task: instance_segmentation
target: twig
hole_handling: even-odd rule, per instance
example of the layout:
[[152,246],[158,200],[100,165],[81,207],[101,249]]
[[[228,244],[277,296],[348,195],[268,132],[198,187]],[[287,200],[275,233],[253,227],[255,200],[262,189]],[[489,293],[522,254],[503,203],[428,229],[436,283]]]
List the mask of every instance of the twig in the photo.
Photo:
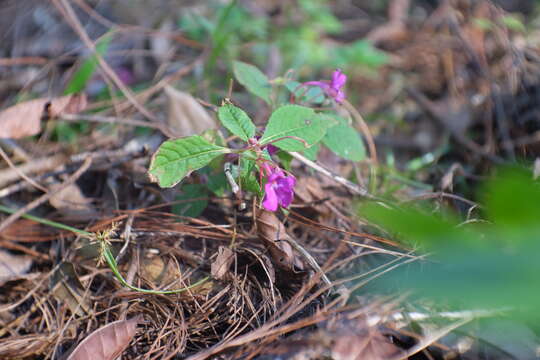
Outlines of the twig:
[[[27,174],[45,171],[49,171],[67,163],[77,163],[83,161],[88,157],[90,157],[95,160],[102,158],[127,156],[142,151],[142,147],[137,149],[127,150],[122,149],[116,150],[107,150],[95,152],[85,152],[72,155],[68,157],[62,154],[55,155],[50,157],[37,159],[17,167],[17,170]],[[0,186],[2,186],[18,179],[19,177],[18,173],[13,169],[8,169],[4,170],[0,170]],[[11,193],[9,189],[5,188],[0,191],[0,198]]]
[[121,124],[126,125],[145,127],[150,128],[157,129],[163,131],[164,126],[160,123],[153,123],[151,122],[132,119],[115,117],[108,117],[95,115],[75,114],[64,114],[59,117],[60,120],[71,121],[87,121],[103,123]]
[[287,242],[299,252],[306,260],[312,268],[314,270],[320,275],[324,283],[328,285],[332,285],[332,283],[318,264],[311,254],[293,239],[285,239],[286,243]]
[[372,199],[376,199],[373,195],[369,194],[367,190],[352,182],[338,175],[333,173],[315,162],[308,159],[302,155],[296,152],[289,152],[293,157],[308,166],[324,175],[338,183],[346,187],[354,193],[358,195],[366,197]]
[[52,198],[55,195],[66,188],[68,186],[74,183],[90,166],[92,162],[92,158],[88,157],[79,169],[65,181],[54,191],[50,191],[31,202],[11,215],[0,224],[0,232],[8,226],[14,222],[23,215],[28,212]]
[[10,168],[14,171],[23,179],[36,188],[46,193],[47,189],[39,184],[37,182],[30,178],[23,172],[13,164],[9,157],[0,146],[0,155],[7,163]]
[[406,88],[406,91],[411,98],[415,101],[430,118],[434,120],[447,130],[457,143],[463,146],[473,152],[478,154],[495,163],[499,164],[504,163],[503,159],[495,155],[491,154],[479,145],[468,138],[457,130],[450,127],[437,111],[429,100],[423,94],[412,88]]
[[124,85],[122,81],[103,58],[96,50],[95,45],[87,34],[70,4],[67,0],[53,0],[60,13],[64,14],[68,23],[78,35],[88,49],[92,52],[103,71],[107,76],[111,78],[115,85],[123,92],[126,97],[133,105],[138,110],[149,119],[153,121],[157,121],[156,117],[152,114],[141,104],[138,101],[129,88]]
[[15,180],[19,179],[19,172],[27,174],[36,173],[53,169],[65,163],[68,157],[62,154],[58,154],[50,157],[37,159],[19,166],[14,169],[6,169],[0,171],[0,186],[3,186]]

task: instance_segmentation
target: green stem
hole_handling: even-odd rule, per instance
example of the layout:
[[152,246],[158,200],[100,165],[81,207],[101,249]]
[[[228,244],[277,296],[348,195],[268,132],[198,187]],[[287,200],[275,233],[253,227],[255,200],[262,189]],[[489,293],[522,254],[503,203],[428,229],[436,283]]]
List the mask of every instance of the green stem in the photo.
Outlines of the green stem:
[[[94,235],[93,233],[82,230],[60,223],[46,219],[41,218],[31,215],[27,214],[23,214],[21,217],[46,225],[60,229],[70,231],[80,235],[93,237]],[[0,205],[0,211],[11,214],[13,214],[18,210],[16,210]]]
[[186,290],[191,289],[201,284],[210,278],[206,277],[189,286],[180,289],[170,290],[162,290],[164,291],[145,289],[141,288],[130,285],[123,277],[118,270],[117,263],[110,249],[110,247],[105,240],[101,240],[102,255],[113,272],[116,277],[122,285],[136,291],[144,293],[155,294],[174,294],[186,291]]
[[[21,217],[46,225],[60,229],[70,231],[76,234],[100,241],[101,249],[101,255],[106,261],[108,265],[113,272],[115,276],[122,285],[136,291],[144,293],[155,294],[175,294],[194,288],[210,278],[206,277],[189,286],[179,289],[162,291],[158,290],[143,289],[130,285],[123,277],[120,273],[115,258],[112,253],[109,245],[106,239],[100,237],[93,233],[78,229],[64,224],[27,214],[23,214]],[[0,211],[11,214],[15,213],[17,210],[12,209],[2,205],[0,205]]]

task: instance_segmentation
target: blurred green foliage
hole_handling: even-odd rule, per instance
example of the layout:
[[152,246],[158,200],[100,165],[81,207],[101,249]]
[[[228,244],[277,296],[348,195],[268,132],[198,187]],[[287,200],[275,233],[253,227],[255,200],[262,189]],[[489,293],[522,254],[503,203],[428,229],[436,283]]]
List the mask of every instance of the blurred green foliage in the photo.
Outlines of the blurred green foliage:
[[471,307],[512,307],[517,313],[537,317],[540,300],[540,183],[532,178],[532,174],[516,169],[504,169],[481,188],[480,197],[486,205],[481,211],[485,219],[474,221],[460,222],[458,216],[449,212],[435,214],[414,207],[388,208],[374,204],[360,205],[359,214],[389,231],[409,246],[429,254],[428,258],[393,270],[374,283],[382,289],[413,290],[417,296],[428,297],[444,304]]
[[214,3],[213,15],[205,16],[188,11],[179,21],[179,27],[191,37],[201,42],[212,41],[213,48],[206,70],[212,71],[218,58],[229,62],[239,58],[242,51],[249,50],[248,54],[256,64],[264,68],[268,59],[272,47],[278,47],[282,60],[282,71],[292,68],[301,69],[306,66],[316,71],[330,67],[339,67],[349,72],[376,68],[386,63],[389,59],[384,53],[374,48],[369,42],[361,40],[348,44],[343,44],[338,41],[331,41],[330,37],[339,36],[343,30],[340,20],[332,13],[327,0],[301,0],[283,5],[283,13],[278,15],[279,21],[271,16],[256,16],[234,0],[228,4]]
[[[63,95],[70,95],[68,94],[78,93],[84,90],[87,84],[90,80],[94,74],[98,66],[97,55],[92,55],[84,61],[76,72],[75,72],[70,81],[67,85]],[[112,39],[112,34],[107,34],[102,37],[96,43],[96,54],[103,56],[105,55]]]

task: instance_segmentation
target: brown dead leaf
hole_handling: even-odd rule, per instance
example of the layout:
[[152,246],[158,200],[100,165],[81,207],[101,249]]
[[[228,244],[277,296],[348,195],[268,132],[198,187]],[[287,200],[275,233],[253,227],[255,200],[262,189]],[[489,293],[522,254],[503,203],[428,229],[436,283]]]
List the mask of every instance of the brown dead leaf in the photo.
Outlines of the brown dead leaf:
[[[60,191],[50,198],[49,203],[55,208],[59,210],[62,214],[70,217],[77,216],[91,216],[97,214],[91,203],[93,201],[85,196],[76,184],[72,184],[60,190]],[[54,192],[63,185],[59,183],[57,184],[53,184],[49,189]]]
[[378,327],[368,325],[364,318],[347,319],[343,317],[334,318],[318,336],[329,339],[325,340],[331,344],[331,349],[332,358],[338,360],[378,360],[393,359],[404,352],[394,344],[380,331]]
[[30,268],[32,264],[32,258],[28,256],[16,255],[11,254],[8,252],[0,250],[0,285],[3,285],[5,282],[17,279],[26,273]]
[[324,215],[328,215],[330,213],[328,207],[323,204],[317,202],[326,198],[328,198],[328,191],[325,192],[321,185],[321,181],[313,177],[302,177],[297,180],[297,185],[295,188],[295,193],[296,197],[300,200],[300,203],[308,204],[319,213]]
[[274,213],[260,209],[257,214],[257,229],[259,237],[264,241],[264,245],[266,246],[277,266],[286,270],[292,271],[295,267],[302,270],[304,267],[302,262],[294,253],[290,242],[293,241],[287,233],[285,228]]
[[86,95],[82,94],[81,95],[73,94],[54,99],[42,98],[32,100],[20,103],[10,107],[0,112],[0,138],[21,138],[38,134],[41,129],[41,122],[42,118],[51,117],[56,117],[62,114],[72,114],[82,111],[87,105]]
[[127,348],[131,340],[135,335],[137,330],[137,326],[142,320],[142,316],[140,315],[128,320],[119,320],[106,325],[96,330],[86,337],[74,350],[70,355],[67,360],[115,360]]
[[234,260],[234,252],[229,248],[221,245],[218,249],[218,254],[216,258],[211,265],[211,272],[212,276],[216,279],[221,280],[225,279],[231,265]]
[[73,264],[69,262],[63,262],[53,274],[51,278],[50,287],[54,296],[62,303],[66,303],[71,311],[71,312],[80,316],[90,313],[91,306],[88,296],[85,296],[85,291],[75,271]]
[[200,105],[194,97],[187,93],[179,91],[172,87],[166,86],[165,92],[169,99],[168,118],[168,124],[170,129],[174,136],[180,137],[198,134],[206,130],[217,128],[217,124],[202,105]]
[[157,286],[164,284],[169,284],[182,277],[182,272],[177,265],[176,267],[174,262],[160,254],[151,254],[148,252],[143,259],[142,270],[144,277]]

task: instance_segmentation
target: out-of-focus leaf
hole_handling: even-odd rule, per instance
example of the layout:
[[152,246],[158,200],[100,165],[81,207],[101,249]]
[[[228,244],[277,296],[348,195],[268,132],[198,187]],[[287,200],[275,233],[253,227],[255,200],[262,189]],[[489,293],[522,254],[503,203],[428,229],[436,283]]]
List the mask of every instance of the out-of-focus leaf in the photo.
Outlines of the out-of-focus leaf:
[[128,320],[119,320],[106,325],[96,330],[85,338],[74,350],[66,360],[113,360],[120,356],[128,346],[131,340],[135,335],[137,331],[137,325],[143,320],[140,315]]
[[355,64],[355,66],[364,66],[370,68],[376,68],[385,64],[388,62],[388,56],[383,52],[375,48],[370,42],[363,40],[359,40],[352,44],[347,46],[337,48],[334,53],[335,56],[332,58],[333,66],[345,68],[351,64]]
[[175,136],[180,137],[184,136],[197,135],[204,131],[211,129],[215,129],[217,125],[215,121],[195,98],[189,94],[175,89],[167,85],[165,92],[168,98],[168,126]]
[[199,217],[208,205],[208,201],[205,197],[209,196],[205,186],[200,184],[186,184],[181,187],[182,194],[175,197],[175,200],[181,200],[185,202],[172,205],[172,209],[173,213],[183,216],[194,217]]
[[417,295],[429,297],[446,304],[461,305],[470,308],[508,307],[518,310],[513,315],[538,319],[538,305],[540,301],[540,262],[537,257],[540,252],[540,221],[540,191],[538,182],[532,180],[532,175],[519,171],[506,170],[484,187],[481,198],[485,200],[488,224],[460,225],[454,218],[444,219],[428,213],[410,209],[390,209],[375,205],[361,207],[360,214],[412,244],[428,251],[431,255],[424,261],[419,261],[394,270],[377,281],[381,289],[404,291],[414,290]]
[[[63,95],[78,93],[84,90],[88,82],[93,75],[97,67],[98,63],[96,55],[91,55],[88,59],[84,61],[80,67],[75,73],[66,87]],[[107,50],[112,39],[112,35],[109,34],[102,37],[96,44],[96,53],[100,55],[100,56],[104,56]]]
[[522,20],[519,16],[511,14],[503,17],[500,19],[501,21],[508,29],[519,32],[526,32],[526,28]]
[[257,96],[261,98],[270,105],[271,102],[270,96],[272,88],[270,83],[268,79],[259,69],[252,65],[238,61],[234,61],[233,66],[234,74],[236,78],[248,91]]
[[79,95],[69,95],[53,99],[43,98],[36,99],[20,103],[10,107],[0,112],[0,138],[21,138],[38,134],[41,128],[41,122],[42,118],[50,117],[53,118],[62,114],[73,114],[82,111],[87,105],[87,100],[85,94]]
[[328,129],[326,134],[322,141],[324,145],[337,155],[349,160],[356,161],[360,161],[364,159],[366,155],[365,146],[357,130],[343,123],[341,123]]
[[302,85],[299,81],[289,81],[285,83],[285,87],[294,95],[297,101],[306,102],[306,101],[315,104],[320,104],[325,100],[325,96],[324,92],[320,87],[316,86],[311,86],[307,87]]
[[513,227],[513,229],[523,226],[536,226],[540,225],[540,183],[532,180],[532,175],[524,171],[505,169],[499,177],[486,184],[483,193],[483,201],[486,205],[487,216],[498,225]]
[[220,197],[224,195],[228,185],[226,177],[224,173],[220,172],[216,174],[212,174],[208,175],[208,179],[207,184],[206,184],[209,190],[215,194],[215,195]]

